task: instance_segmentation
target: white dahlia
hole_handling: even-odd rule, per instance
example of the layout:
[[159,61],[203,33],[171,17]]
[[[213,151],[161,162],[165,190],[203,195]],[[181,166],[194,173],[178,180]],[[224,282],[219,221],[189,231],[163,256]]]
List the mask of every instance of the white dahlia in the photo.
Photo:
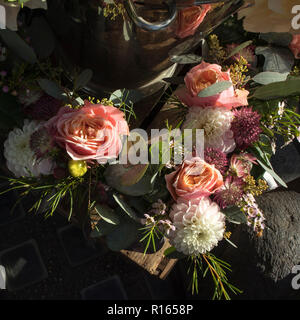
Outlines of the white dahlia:
[[170,213],[170,217],[176,229],[170,233],[170,240],[173,246],[180,252],[182,252],[187,255],[196,255],[205,253],[211,251],[223,237],[225,229],[225,217],[216,203],[211,201],[210,198],[201,198],[203,199],[190,201],[181,200],[173,206]]
[[25,177],[45,175],[51,174],[53,167],[53,162],[49,159],[45,159],[37,160],[36,156],[30,147],[30,140],[32,133],[38,129],[41,124],[36,121],[30,121],[26,119],[22,129],[16,128],[10,132],[7,139],[4,144],[4,155],[7,161],[7,166],[10,171],[13,172],[16,177],[24,176]]
[[233,113],[229,110],[225,108],[219,107],[204,107],[206,108],[198,107],[191,107],[187,115],[184,123],[182,129],[204,129],[204,140],[205,148],[211,147],[219,150],[225,153],[229,153],[233,151],[236,147],[234,139],[233,133],[230,129],[233,118]]

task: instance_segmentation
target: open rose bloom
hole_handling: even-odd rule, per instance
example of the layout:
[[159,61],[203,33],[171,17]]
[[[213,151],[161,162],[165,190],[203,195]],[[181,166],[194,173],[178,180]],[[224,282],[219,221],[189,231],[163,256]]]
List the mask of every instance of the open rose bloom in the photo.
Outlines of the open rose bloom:
[[194,6],[183,9],[179,11],[178,18],[178,24],[176,32],[176,35],[180,38],[184,38],[189,36],[194,35],[197,29],[203,21],[206,15],[211,8],[211,5],[202,5],[200,6]]
[[167,188],[175,201],[179,198],[182,198],[186,200],[197,199],[206,196],[210,195],[219,189],[223,186],[223,178],[220,172],[216,169],[214,165],[210,165],[200,158],[196,157],[189,160],[185,160],[181,166],[175,171],[165,176]]
[[175,93],[181,101],[189,107],[198,106],[204,107],[207,106],[224,107],[228,109],[236,107],[248,105],[247,97],[249,93],[247,90],[235,90],[233,85],[220,93],[212,96],[204,97],[199,97],[198,94],[204,89],[218,82],[225,81],[231,81],[229,70],[225,72],[222,71],[220,66],[216,64],[210,64],[203,61],[203,62],[190,70],[186,75],[184,79],[186,87],[182,87],[175,91]]
[[49,132],[60,146],[65,148],[70,157],[74,160],[96,160],[100,163],[106,163],[108,159],[113,159],[117,158],[122,148],[121,135],[129,135],[129,130],[128,125],[124,117],[124,113],[115,107],[98,104],[93,104],[87,101],[81,109],[72,109],[68,107],[61,108],[57,115],[49,120],[46,125]]

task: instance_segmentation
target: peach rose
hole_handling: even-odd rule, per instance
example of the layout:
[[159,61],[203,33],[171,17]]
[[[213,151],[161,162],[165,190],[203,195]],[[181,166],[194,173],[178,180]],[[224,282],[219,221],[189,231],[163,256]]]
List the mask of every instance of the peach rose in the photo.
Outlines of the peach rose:
[[167,187],[172,196],[175,201],[179,198],[190,200],[208,196],[218,190],[223,186],[223,178],[220,172],[214,166],[207,163],[199,157],[195,157],[189,160],[185,160],[181,166],[175,171],[165,176]]
[[128,135],[129,131],[128,125],[124,117],[124,113],[115,107],[98,104],[93,104],[85,100],[85,105],[79,109],[72,109],[68,107],[61,108],[56,116],[52,118],[46,123],[46,127],[57,143],[61,146],[65,148],[70,157],[74,160],[96,160],[100,163],[106,163],[108,159],[115,159],[120,153],[122,146],[120,135]]
[[186,75],[184,79],[186,86],[178,89],[175,93],[181,101],[190,107],[195,106],[200,107],[211,106],[224,107],[228,109],[235,107],[248,105],[247,97],[249,93],[247,90],[234,90],[234,87],[232,86],[216,95],[207,97],[199,97],[198,94],[204,89],[220,81],[228,81],[232,82],[230,76],[230,71],[222,72],[221,66],[214,64],[210,64],[203,61],[203,62],[190,70]]
[[292,51],[296,59],[300,59],[300,34],[296,34],[298,35],[293,35],[293,39],[289,45],[290,50]]
[[176,32],[176,35],[180,38],[184,38],[194,34],[199,26],[203,21],[207,13],[211,8],[211,5],[204,5],[200,6],[196,6],[188,7],[179,11],[178,18],[178,24]]

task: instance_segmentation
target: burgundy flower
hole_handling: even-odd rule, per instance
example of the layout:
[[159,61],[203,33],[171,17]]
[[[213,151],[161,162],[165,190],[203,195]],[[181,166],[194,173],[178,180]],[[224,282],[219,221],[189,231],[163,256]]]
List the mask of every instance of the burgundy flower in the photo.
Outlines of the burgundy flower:
[[225,181],[224,184],[223,188],[217,191],[214,197],[214,201],[219,204],[219,206],[223,209],[229,206],[233,206],[234,205],[242,198],[243,194],[244,193],[243,188],[245,184],[242,178],[235,177],[231,176],[228,176]]
[[215,165],[215,168],[219,170],[220,171],[222,175],[224,175],[227,169],[228,165],[228,161],[225,153],[213,148],[206,148],[204,151],[204,161],[212,165]]
[[261,116],[257,112],[252,110],[252,107],[243,107],[239,110],[234,110],[234,119],[232,122],[231,127],[237,147],[244,151],[247,148],[259,139],[259,136],[261,132],[260,123]]

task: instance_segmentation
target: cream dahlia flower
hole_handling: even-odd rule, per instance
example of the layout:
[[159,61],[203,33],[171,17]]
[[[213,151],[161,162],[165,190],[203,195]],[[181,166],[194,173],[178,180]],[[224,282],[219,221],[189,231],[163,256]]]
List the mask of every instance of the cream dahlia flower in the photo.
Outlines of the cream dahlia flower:
[[203,198],[196,201],[190,201],[180,200],[175,204],[173,206],[170,213],[170,217],[176,229],[170,232],[170,243],[180,252],[182,252],[187,255],[194,255],[203,254],[212,250],[223,237],[225,229],[225,215],[221,212],[219,207],[216,203],[211,201],[210,198]]
[[41,125],[36,121],[30,121],[26,119],[22,129],[16,128],[10,132],[7,139],[4,144],[4,155],[7,161],[7,166],[10,171],[13,172],[16,177],[24,176],[25,177],[45,175],[51,174],[53,168],[53,164],[51,160],[47,159],[37,160],[36,156],[30,147],[30,138],[33,132],[35,132]]
[[236,147],[233,135],[233,133],[230,129],[233,118],[233,113],[225,108],[217,107],[219,108],[209,107],[190,107],[188,115],[187,113],[186,119],[181,129],[204,129],[204,140],[205,148],[211,147],[217,149],[222,152],[229,153],[233,151]]

